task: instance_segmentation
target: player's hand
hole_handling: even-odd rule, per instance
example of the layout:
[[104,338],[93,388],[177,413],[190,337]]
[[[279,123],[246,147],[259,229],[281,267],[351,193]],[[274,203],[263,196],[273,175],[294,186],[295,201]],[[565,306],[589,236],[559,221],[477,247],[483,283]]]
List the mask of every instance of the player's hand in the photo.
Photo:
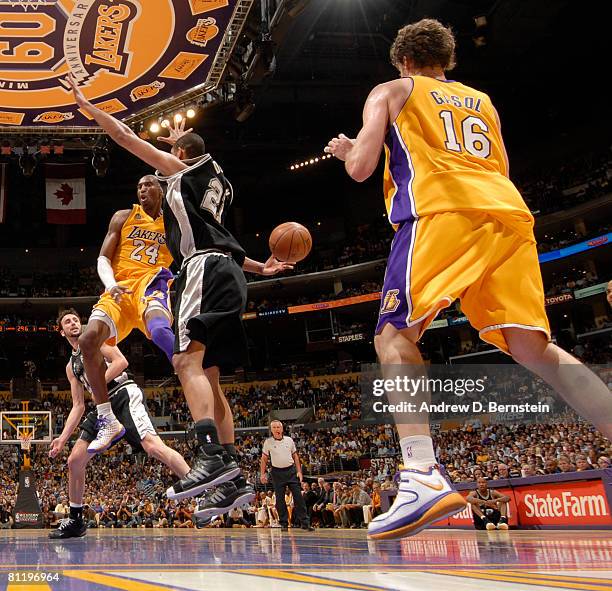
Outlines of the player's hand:
[[158,141],[166,143],[173,146],[179,138],[194,130],[191,128],[185,130],[186,119],[182,119],[181,123],[176,123],[168,127],[169,131],[169,136],[163,137],[159,136],[157,137]]
[[60,438],[56,438],[52,441],[48,455],[51,458],[55,458],[61,451],[65,445],[64,441]]
[[297,475],[300,482],[301,483],[303,483],[303,475],[300,471]]
[[341,133],[338,137],[335,137],[327,143],[329,144],[324,148],[324,152],[332,155],[340,160],[345,161],[349,153],[354,146],[355,140],[348,137]]
[[263,474],[260,479],[262,484],[264,484],[264,485],[268,483],[268,478],[267,474]]
[[78,85],[76,80],[72,74],[67,75],[67,80],[71,87],[75,98],[75,101],[79,107],[84,107],[88,105],[89,101],[85,97]]
[[115,301],[116,303],[120,302],[124,294],[129,294],[134,293],[126,287],[118,285],[114,285],[108,292]]
[[272,255],[265,263],[262,269],[261,275],[267,276],[271,276],[275,275],[284,271],[292,270],[296,264],[292,263],[284,262],[278,260]]

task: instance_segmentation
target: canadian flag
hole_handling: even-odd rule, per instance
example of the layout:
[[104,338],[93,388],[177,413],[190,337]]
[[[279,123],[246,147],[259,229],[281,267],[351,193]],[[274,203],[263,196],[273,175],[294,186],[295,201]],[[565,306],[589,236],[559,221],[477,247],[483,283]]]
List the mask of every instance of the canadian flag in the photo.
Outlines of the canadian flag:
[[46,164],[46,194],[47,222],[51,224],[86,224],[86,197],[85,166],[81,164]]

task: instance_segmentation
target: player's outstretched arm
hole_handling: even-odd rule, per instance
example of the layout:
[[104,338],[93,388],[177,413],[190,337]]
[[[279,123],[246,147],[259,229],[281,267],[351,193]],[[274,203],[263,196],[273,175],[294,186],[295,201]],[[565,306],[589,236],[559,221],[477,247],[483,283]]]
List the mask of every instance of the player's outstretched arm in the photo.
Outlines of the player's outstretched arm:
[[350,177],[359,182],[363,182],[372,175],[375,170],[379,160],[383,145],[389,119],[388,92],[388,87],[384,85],[379,85],[372,90],[366,101],[363,114],[363,126],[356,139],[351,139],[343,134],[331,139],[324,151],[345,162],[345,167]]
[[127,360],[118,347],[104,344],[100,349],[103,356],[108,364],[105,374],[105,379],[107,384],[123,373],[129,364]]
[[72,407],[60,436],[52,441],[50,449],[48,453],[49,457],[53,458],[57,456],[65,445],[68,440],[77,427],[85,410],[84,395],[83,387],[74,375],[70,362],[66,368],[66,374],[70,384],[72,400]]
[[278,261],[273,255],[264,263],[245,257],[245,259],[242,267],[244,271],[266,276],[272,276],[284,271],[291,270],[294,268],[294,264],[280,261]]
[[111,262],[121,239],[121,231],[130,214],[130,210],[120,210],[115,213],[111,219],[107,233],[102,244],[97,263],[98,274],[103,284],[106,291],[118,302],[121,300],[121,296],[125,293],[131,293],[131,291],[125,287],[118,285],[113,271]]
[[159,150],[136,135],[127,125],[95,106],[86,99],[73,77],[69,75],[68,79],[73,91],[77,105],[93,117],[97,122],[115,142],[166,176],[172,175],[186,168],[186,164],[172,154]]

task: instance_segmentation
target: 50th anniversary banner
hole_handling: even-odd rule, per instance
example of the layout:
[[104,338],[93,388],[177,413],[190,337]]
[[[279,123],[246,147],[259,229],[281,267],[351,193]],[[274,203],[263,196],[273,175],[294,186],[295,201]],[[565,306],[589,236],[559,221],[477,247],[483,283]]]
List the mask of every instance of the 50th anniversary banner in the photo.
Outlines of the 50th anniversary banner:
[[0,1],[0,126],[80,126],[95,125],[91,118],[76,108],[66,80],[69,71],[75,76],[87,97],[104,110],[124,118],[160,101],[204,83],[238,0],[26,0]]

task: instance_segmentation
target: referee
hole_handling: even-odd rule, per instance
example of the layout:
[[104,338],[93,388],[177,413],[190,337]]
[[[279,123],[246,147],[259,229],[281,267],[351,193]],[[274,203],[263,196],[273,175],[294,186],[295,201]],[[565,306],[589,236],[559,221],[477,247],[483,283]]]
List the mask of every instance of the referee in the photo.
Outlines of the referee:
[[288,512],[285,500],[285,488],[289,486],[294,502],[294,522],[301,524],[302,529],[312,531],[301,490],[300,483],[303,479],[301,465],[294,441],[290,436],[283,436],[283,425],[281,421],[275,420],[269,424],[273,436],[266,439],[263,446],[260,468],[261,483],[266,484],[268,480],[266,472],[268,461],[272,463],[271,476],[276,498],[276,506],[282,531],[288,531]]

